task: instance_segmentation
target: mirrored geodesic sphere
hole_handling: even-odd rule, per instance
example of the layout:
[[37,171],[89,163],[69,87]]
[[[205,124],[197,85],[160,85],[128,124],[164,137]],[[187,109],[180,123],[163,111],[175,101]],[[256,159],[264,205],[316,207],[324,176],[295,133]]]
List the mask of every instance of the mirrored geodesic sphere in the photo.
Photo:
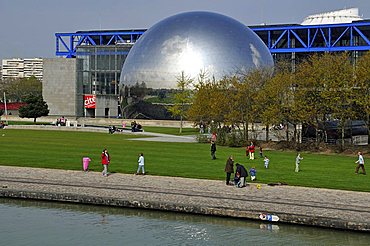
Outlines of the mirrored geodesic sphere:
[[182,72],[187,76],[196,80],[201,72],[217,80],[240,72],[244,73],[251,69],[269,66],[273,66],[272,56],[262,40],[251,30],[241,23],[229,17],[220,14],[208,12],[186,12],[169,17],[159,22],[146,31],[133,46],[123,66],[120,79],[120,88],[125,88],[144,82],[147,88],[157,89],[162,88],[167,89],[176,88],[177,82]]

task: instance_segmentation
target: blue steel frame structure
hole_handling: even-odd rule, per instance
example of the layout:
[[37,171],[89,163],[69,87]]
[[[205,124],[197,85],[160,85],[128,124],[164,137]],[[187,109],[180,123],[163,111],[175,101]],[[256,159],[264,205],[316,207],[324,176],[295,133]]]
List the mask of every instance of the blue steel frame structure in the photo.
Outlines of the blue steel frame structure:
[[128,30],[126,31],[90,31],[86,32],[66,33],[56,33],[56,56],[64,56],[67,58],[72,58],[76,57],[77,49],[78,46],[107,46],[125,44],[131,44],[135,43],[138,38],[146,31],[144,30]]
[[[366,20],[345,24],[333,24],[304,26],[300,25],[253,26],[250,27],[265,43],[272,54],[276,53],[323,52],[358,51],[365,51],[370,50],[370,20]],[[135,43],[138,38],[146,31],[144,30],[125,30],[123,31],[97,31],[69,33],[56,33],[56,56],[64,56],[68,58],[76,57],[76,51],[78,46],[86,45],[95,46],[104,46],[117,45],[127,43]]]

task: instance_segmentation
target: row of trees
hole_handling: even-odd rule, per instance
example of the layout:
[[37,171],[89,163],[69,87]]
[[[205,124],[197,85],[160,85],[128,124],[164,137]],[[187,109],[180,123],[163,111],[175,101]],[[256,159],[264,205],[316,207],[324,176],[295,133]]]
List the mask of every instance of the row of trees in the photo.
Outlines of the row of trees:
[[42,96],[42,84],[36,77],[32,76],[28,78],[15,78],[0,80],[0,94],[3,95],[5,91],[7,99],[11,102],[23,102],[25,98],[29,96],[30,95],[38,96]]
[[[344,127],[347,120],[362,119],[368,120],[370,112],[370,72],[369,68],[370,62],[370,53],[367,53],[358,60],[357,64],[352,64],[348,53],[336,54],[325,53],[320,55],[314,55],[300,64],[292,71],[290,63],[281,62],[276,65],[274,72],[267,69],[258,69],[247,74],[230,77],[217,81],[200,76],[191,95],[183,88],[184,81],[179,80],[179,93],[185,95],[186,100],[180,97],[176,105],[192,102],[190,109],[186,113],[187,118],[195,122],[212,122],[219,130],[224,126],[232,125],[241,136],[244,142],[248,141],[248,124],[253,126],[253,122],[260,122],[266,126],[266,140],[269,139],[269,126],[282,124],[294,126],[292,142],[296,142],[298,124],[308,124],[318,127],[320,122],[331,120],[338,120],[342,129],[342,145],[344,145]],[[192,90],[188,87],[188,91]]]
[[[6,94],[6,98],[7,102],[23,102],[27,104],[19,109],[19,116],[23,118],[33,118],[35,123],[37,118],[43,116],[47,116],[49,112],[48,106],[42,97],[42,84],[36,77],[32,76],[28,78],[7,79],[5,80],[0,80],[0,96]],[[3,97],[1,100],[4,101]]]

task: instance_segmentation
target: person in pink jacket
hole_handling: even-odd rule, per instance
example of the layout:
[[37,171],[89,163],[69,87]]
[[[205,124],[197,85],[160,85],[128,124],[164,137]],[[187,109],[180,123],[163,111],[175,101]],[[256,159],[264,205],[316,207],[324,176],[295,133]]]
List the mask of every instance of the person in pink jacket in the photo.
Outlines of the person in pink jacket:
[[101,156],[103,168],[102,175],[106,177],[107,175],[108,177],[108,166],[110,162],[110,156],[106,148],[105,148],[102,153]]

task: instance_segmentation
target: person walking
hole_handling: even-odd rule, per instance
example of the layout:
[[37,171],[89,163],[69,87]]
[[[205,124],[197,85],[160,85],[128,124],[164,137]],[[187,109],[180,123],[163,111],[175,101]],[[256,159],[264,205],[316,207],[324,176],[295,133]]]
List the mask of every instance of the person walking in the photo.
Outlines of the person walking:
[[234,163],[233,156],[229,156],[229,158],[227,160],[224,171],[226,172],[226,185],[230,185],[230,178],[232,173],[234,173]]
[[356,168],[355,172],[357,175],[360,167],[361,167],[362,171],[363,174],[366,175],[366,173],[364,165],[364,159],[362,153],[363,152],[358,152],[358,160],[354,163],[357,163],[358,164]]
[[296,163],[295,172],[299,172],[300,161],[304,159],[300,156],[300,153],[298,153],[296,159],[296,161],[295,165]]
[[137,175],[138,175],[140,171],[141,168],[142,170],[142,174],[145,175],[144,162],[144,158],[143,153],[140,153],[139,155],[138,164],[138,168],[136,173],[134,174]]
[[267,170],[269,165],[269,160],[267,156],[265,156],[264,161],[264,165]]
[[216,158],[215,154],[216,150],[216,146],[215,141],[211,141],[211,154],[212,160],[215,160]]
[[240,180],[237,186],[239,187],[237,188],[240,188],[245,187],[246,179],[247,176],[248,178],[248,173],[244,166],[238,163],[236,165],[236,174],[237,172],[240,176]]
[[108,166],[110,163],[110,156],[106,148],[105,148],[102,153],[101,156],[103,168],[102,175],[106,177],[108,176]]
[[261,145],[259,148],[259,152],[260,158],[263,158],[263,149]]

